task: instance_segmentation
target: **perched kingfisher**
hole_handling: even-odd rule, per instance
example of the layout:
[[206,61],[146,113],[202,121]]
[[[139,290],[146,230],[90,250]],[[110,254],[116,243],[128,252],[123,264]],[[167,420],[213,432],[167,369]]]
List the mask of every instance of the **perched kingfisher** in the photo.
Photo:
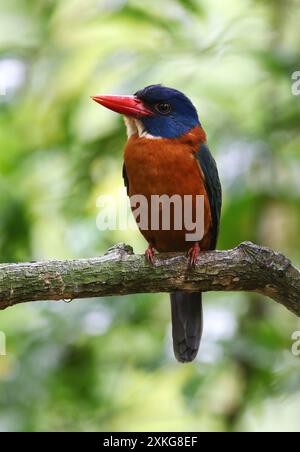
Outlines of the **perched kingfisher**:
[[[221,188],[217,167],[207,145],[205,133],[200,123],[196,109],[190,100],[180,91],[160,85],[150,85],[130,96],[97,95],[92,97],[96,102],[124,116],[128,138],[124,155],[123,176],[129,197],[136,195],[144,195],[148,200],[153,195],[178,195],[183,198],[185,194],[192,196],[193,209],[196,209],[197,194],[204,196],[204,233],[201,240],[193,242],[187,241],[185,226],[180,229],[174,227],[174,222],[170,223],[170,229],[152,228],[150,220],[148,229],[140,229],[149,245],[144,255],[153,263],[155,250],[159,252],[177,252],[188,251],[190,266],[194,265],[201,250],[215,250],[219,228],[222,197]],[[202,333],[202,294],[175,291],[170,294],[171,302],[173,346],[176,359],[181,362],[190,362],[196,357]]]

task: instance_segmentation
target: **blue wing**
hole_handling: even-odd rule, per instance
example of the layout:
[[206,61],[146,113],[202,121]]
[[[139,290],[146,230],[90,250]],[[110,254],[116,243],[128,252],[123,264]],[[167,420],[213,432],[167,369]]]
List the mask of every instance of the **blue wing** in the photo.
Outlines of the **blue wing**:
[[129,194],[129,182],[126,170],[125,162],[123,163],[122,174],[123,178],[125,187],[126,187],[127,193],[128,196]]
[[205,186],[206,190],[209,200],[212,218],[212,223],[211,240],[210,249],[215,249],[216,247],[219,230],[222,200],[222,190],[216,163],[207,145],[202,143],[200,149],[195,155],[202,170],[205,180]]

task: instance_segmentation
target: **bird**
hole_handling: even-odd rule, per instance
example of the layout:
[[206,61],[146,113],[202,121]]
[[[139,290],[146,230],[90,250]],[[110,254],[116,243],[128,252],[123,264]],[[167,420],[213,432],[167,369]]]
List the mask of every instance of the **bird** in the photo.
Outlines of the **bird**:
[[[192,197],[193,216],[197,207],[197,195],[203,196],[204,226],[203,235],[192,243],[187,240],[186,227],[174,228],[174,221],[170,223],[170,230],[164,230],[159,222],[159,228],[151,227],[151,214],[148,210],[149,228],[139,229],[149,244],[144,256],[154,265],[156,252],[186,252],[188,256],[188,267],[194,267],[201,252],[216,249],[219,230],[222,200],[222,190],[216,163],[209,149],[205,132],[200,122],[196,108],[188,97],[179,90],[158,84],[154,84],[139,90],[133,95],[101,95],[91,96],[94,101],[103,106],[124,116],[127,133],[127,141],[124,152],[123,177],[128,196],[143,195],[147,200],[154,196],[167,195],[171,197],[176,194],[181,199],[188,195]],[[171,306],[173,348],[176,359],[180,362],[185,363],[193,361],[198,353],[203,327],[202,293],[175,290],[170,294]],[[179,215],[183,215],[183,210],[179,210]]]

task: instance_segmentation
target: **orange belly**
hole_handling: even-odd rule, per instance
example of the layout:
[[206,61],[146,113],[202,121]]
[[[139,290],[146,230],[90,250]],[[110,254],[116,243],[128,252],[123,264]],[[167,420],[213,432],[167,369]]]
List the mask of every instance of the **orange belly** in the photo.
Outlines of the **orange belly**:
[[[156,139],[142,138],[137,135],[131,136],[126,145],[124,158],[129,185],[129,196],[138,195],[144,195],[149,204],[152,195],[165,195],[169,196],[178,195],[183,199],[184,195],[192,195],[192,210],[194,215],[196,211],[196,195],[204,195],[204,235],[199,247],[203,250],[209,249],[210,243],[211,213],[208,199],[201,170],[194,155],[200,149],[200,137],[201,129],[193,129],[189,133],[178,139]],[[139,229],[147,241],[153,244],[154,248],[161,252],[174,251],[185,251],[194,243],[186,240],[186,234],[191,232],[186,229],[182,218],[183,229],[177,231],[174,226],[173,216],[174,212],[171,205],[171,218],[169,230],[163,230],[160,223],[158,230],[151,229],[151,209],[148,209],[148,230]]]

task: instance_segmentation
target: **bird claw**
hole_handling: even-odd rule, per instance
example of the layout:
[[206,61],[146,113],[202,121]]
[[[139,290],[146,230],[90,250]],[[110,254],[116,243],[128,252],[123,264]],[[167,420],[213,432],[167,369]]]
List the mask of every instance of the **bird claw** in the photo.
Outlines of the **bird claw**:
[[188,253],[189,263],[188,262],[189,267],[195,267],[195,265],[200,253],[200,247],[198,242],[195,242],[193,246],[189,249]]
[[152,247],[153,246],[149,244],[149,245],[145,252],[145,256],[149,263],[150,262],[153,266],[154,262],[154,255],[155,257],[154,248]]

